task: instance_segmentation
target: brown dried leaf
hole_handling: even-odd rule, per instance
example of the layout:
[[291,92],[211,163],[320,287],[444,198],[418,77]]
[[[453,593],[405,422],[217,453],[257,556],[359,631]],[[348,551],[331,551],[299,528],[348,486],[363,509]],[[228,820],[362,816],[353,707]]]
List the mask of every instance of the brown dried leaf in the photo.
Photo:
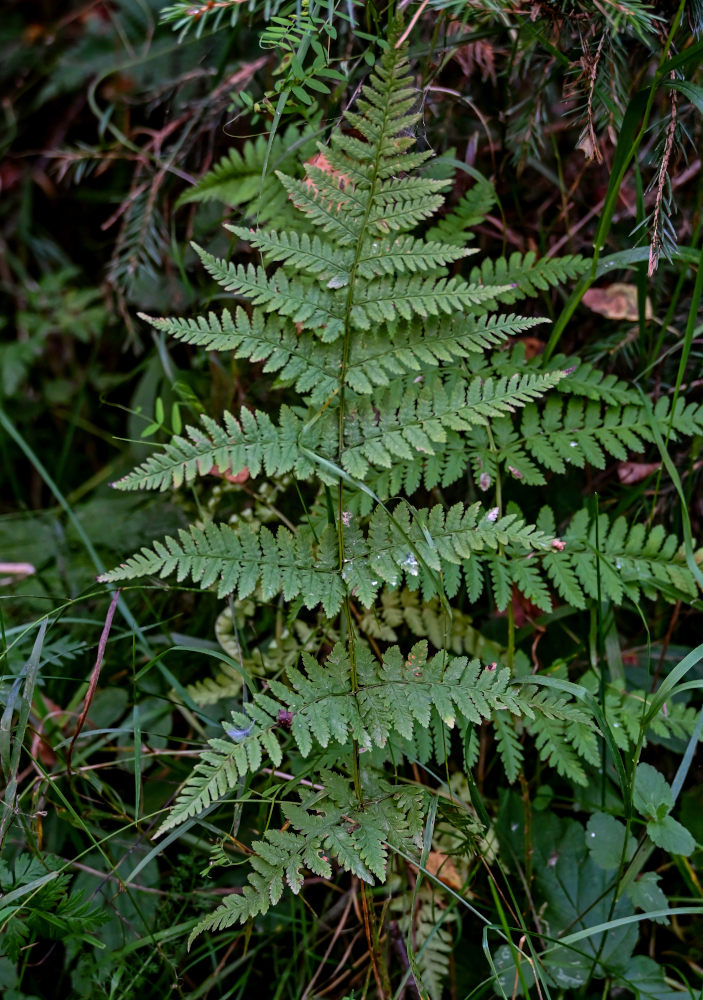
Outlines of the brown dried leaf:
[[631,485],[640,482],[656,471],[660,469],[661,463],[657,462],[649,463],[645,463],[628,461],[618,463],[617,470],[619,480],[622,484]]
[[[493,84],[497,84],[495,64],[495,57],[493,45],[489,41],[480,39],[460,46],[455,49],[453,56],[463,71],[465,77],[470,78],[477,68],[480,72],[481,81],[485,83],[490,79]],[[461,26],[456,22],[458,30],[462,30],[464,26]]]
[[427,871],[448,887],[456,891],[461,890],[463,882],[451,858],[447,855],[440,851],[434,850],[429,853],[425,866]]
[[575,147],[582,151],[588,160],[595,160],[599,163],[602,162],[602,155],[598,147],[594,142],[592,137],[587,130],[583,135]]
[[[582,302],[593,311],[610,319],[617,320],[637,321],[639,317],[636,285],[618,282],[601,288],[591,288],[585,292]],[[645,307],[645,315],[648,320],[653,318],[653,309],[650,301],[647,297]]]
[[33,737],[31,747],[31,758],[40,762],[45,768],[50,769],[56,765],[58,758],[56,754],[51,746],[43,735],[37,732]]
[[219,470],[216,466],[212,466],[208,474],[218,476],[225,479],[230,482],[236,484],[244,482],[249,478],[249,472],[247,466],[237,473],[233,475],[231,465],[224,471]]
[[[534,624],[534,620],[544,613],[541,608],[536,605],[514,585],[512,593],[512,607],[515,627],[520,628],[528,624]],[[501,612],[502,616],[508,612]]]
[[[353,187],[353,183],[352,178],[340,171],[335,169],[330,163],[324,153],[319,152],[309,160],[305,162],[304,166],[306,169],[306,177],[304,182],[309,191],[314,195],[318,194],[318,190],[313,177],[307,168],[313,168],[328,174],[337,180],[340,192],[344,191],[347,187]],[[341,208],[343,203],[341,200],[337,205],[337,211]]]
[[536,356],[540,355],[544,352],[545,345],[543,341],[536,337],[530,336],[516,337],[514,342],[524,345],[525,351],[525,356],[526,360],[530,360]]

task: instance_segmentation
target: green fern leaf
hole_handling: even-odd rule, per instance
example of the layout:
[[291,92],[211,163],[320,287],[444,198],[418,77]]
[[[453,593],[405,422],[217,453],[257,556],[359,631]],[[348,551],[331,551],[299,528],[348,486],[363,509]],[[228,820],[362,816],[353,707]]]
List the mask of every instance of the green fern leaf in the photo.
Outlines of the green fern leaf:
[[275,136],[269,150],[267,138],[263,135],[245,143],[240,151],[234,148],[178,199],[177,206],[199,202],[219,201],[233,207],[252,204],[252,208],[261,222],[280,217],[285,205],[284,195],[274,176],[270,175],[262,181],[263,170],[267,160],[275,168],[293,169],[298,161],[311,155],[315,151],[314,135],[311,131],[291,125],[284,131]]
[[227,229],[264,253],[266,259],[275,262],[286,262],[304,273],[317,276],[329,282],[332,278],[336,282],[328,287],[338,288],[348,284],[351,268],[354,262],[353,252],[347,249],[331,248],[316,235],[310,236],[306,233],[266,231],[254,230],[228,225]]
[[360,400],[345,429],[346,446],[342,455],[342,465],[356,479],[365,479],[370,466],[390,468],[394,458],[412,459],[416,453],[432,455],[442,451],[447,441],[447,430],[466,431],[477,425],[484,425],[497,416],[512,412],[545,393],[563,377],[562,373],[516,376],[510,379],[473,379],[469,383],[457,378],[442,379],[439,375],[430,372],[421,385],[395,382],[387,392],[379,392],[373,401]]
[[205,415],[201,418],[202,428],[185,427],[188,438],[176,435],[162,451],[153,455],[130,474],[113,484],[116,488],[125,490],[146,489],[171,489],[192,481],[197,475],[205,475],[215,470],[237,473],[247,468],[252,476],[257,476],[264,466],[270,475],[282,475],[297,466],[299,475],[311,474],[310,462],[299,452],[298,441],[302,425],[289,408],[283,407],[280,416],[280,427],[274,427],[268,415],[260,411],[241,410],[239,420],[226,410],[223,415],[223,427]]
[[317,548],[309,532],[301,529],[295,536],[281,526],[275,535],[265,527],[239,529],[230,525],[209,523],[203,528],[194,527],[179,532],[179,541],[171,537],[155,543],[152,549],[145,547],[117,569],[100,577],[101,583],[158,574],[163,577],[175,572],[180,583],[189,576],[204,590],[216,584],[219,598],[235,592],[240,599],[249,595],[259,583],[262,597],[267,601],[280,592],[287,601],[300,596],[308,608],[321,603],[329,616],[339,609],[343,595],[342,583],[337,570],[336,536],[331,530],[323,532]]
[[567,779],[581,786],[587,785],[588,780],[583,766],[565,731],[565,727],[561,721],[543,717],[537,723],[528,723],[527,728],[534,739],[535,745],[542,759],[548,764],[556,768],[557,772]]
[[344,302],[330,290],[315,284],[307,284],[297,279],[289,280],[281,268],[271,279],[263,268],[231,264],[220,260],[193,244],[206,269],[226,291],[245,296],[255,305],[264,307],[265,311],[288,317],[291,321],[309,329],[321,330],[325,342],[334,340],[343,333]]
[[495,204],[497,199],[494,185],[487,179],[481,178],[474,185],[462,198],[453,210],[442,218],[439,222],[428,231],[427,238],[431,240],[439,240],[445,243],[454,243],[463,245],[467,241],[472,238],[471,230],[482,223]]
[[582,396],[595,401],[601,401],[608,405],[613,404],[625,405],[638,402],[640,396],[630,383],[619,379],[613,374],[604,372],[595,368],[589,363],[574,357],[568,358],[562,354],[551,358],[550,367],[570,370],[569,378],[560,384],[560,392]]
[[485,259],[480,267],[473,268],[470,277],[472,282],[482,282],[487,285],[508,284],[510,288],[499,295],[499,301],[510,304],[527,295],[533,297],[540,291],[546,291],[550,288],[567,281],[573,281],[586,273],[590,266],[590,262],[578,255],[555,258],[543,258],[539,261],[534,252],[530,251],[523,255],[515,251],[509,259],[501,258],[495,260]]
[[391,241],[381,239],[366,242],[357,263],[358,274],[367,279],[385,275],[435,271],[469,255],[472,251],[439,242],[415,239],[408,236],[400,236]]
[[337,376],[330,373],[330,349],[309,333],[291,335],[285,321],[265,314],[262,310],[252,310],[251,317],[241,308],[237,308],[234,321],[228,310],[224,310],[220,318],[212,312],[195,320],[161,319],[139,314],[155,328],[181,341],[215,351],[233,351],[235,356],[247,359],[252,362],[265,362],[264,372],[280,372],[280,378],[295,385],[302,392],[312,392],[310,401],[313,406],[324,401],[334,393],[338,386]]
[[493,721],[495,728],[496,743],[507,778],[510,783],[514,783],[522,770],[523,759],[524,755],[521,743],[515,729],[514,722],[506,711],[496,711],[493,716]]

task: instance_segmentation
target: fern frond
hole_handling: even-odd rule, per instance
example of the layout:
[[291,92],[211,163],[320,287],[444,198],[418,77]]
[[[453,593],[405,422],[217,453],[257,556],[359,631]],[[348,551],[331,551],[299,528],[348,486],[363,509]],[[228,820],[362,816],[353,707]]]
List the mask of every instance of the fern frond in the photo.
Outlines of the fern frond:
[[238,421],[228,410],[223,413],[223,426],[218,424],[206,415],[201,416],[201,427],[185,427],[186,437],[175,435],[162,451],[153,454],[135,470],[113,484],[116,488],[124,490],[147,489],[171,489],[192,481],[196,476],[207,474],[214,468],[238,473],[246,467],[252,476],[256,476],[264,466],[270,474],[281,475],[291,470],[299,462],[300,475],[310,474],[311,464],[300,455],[298,441],[303,425],[290,409],[284,406],[281,410],[279,427],[275,426],[264,412],[241,409]]
[[493,183],[485,178],[481,178],[461,199],[452,211],[448,213],[426,233],[429,240],[439,240],[445,243],[462,245],[472,238],[471,230],[482,223],[497,201],[497,196]]
[[[233,666],[223,663],[219,667],[215,675],[201,678],[184,687],[189,697],[200,707],[212,706],[222,699],[231,699],[240,696],[243,684],[242,674]],[[256,662],[247,661],[244,665],[249,673]]]
[[[533,458],[551,471],[564,472],[567,464],[583,467],[586,462],[598,468],[605,468],[605,453],[621,460],[626,460],[628,451],[641,452],[645,444],[653,441],[654,436],[644,407],[631,404],[622,407],[612,404],[605,408],[601,402],[587,402],[573,396],[564,406],[558,398],[548,399],[541,412],[535,407],[525,408],[521,427],[523,443]],[[679,399],[672,414],[667,399],[662,396],[655,407],[654,415],[661,430],[670,426],[675,435],[694,435],[703,432],[703,407]]]
[[[239,306],[233,317],[227,309],[219,316],[213,313],[194,319],[140,317],[155,328],[183,342],[216,351],[232,351],[235,356],[255,362],[265,362],[264,372],[279,372],[281,379],[296,386],[299,392],[309,394],[310,406],[318,407],[333,395],[338,386],[338,373],[333,373],[329,347],[310,334],[300,333],[291,334],[285,321],[256,308],[249,314]],[[391,341],[387,330],[368,332],[358,346],[346,372],[345,384],[360,394],[369,394],[378,386],[388,386],[398,375],[418,373],[447,361],[470,356],[545,322],[540,318],[485,314],[465,317],[462,321],[429,318],[422,326],[396,330]]]
[[432,271],[445,266],[471,254],[475,251],[442,243],[416,239],[409,236],[398,236],[393,241],[381,240],[367,241],[357,262],[358,273],[361,277],[369,279],[375,276]]
[[364,606],[368,606],[384,582],[393,587],[398,586],[403,575],[413,590],[421,583],[425,597],[437,594],[441,588],[436,574],[442,573],[442,588],[452,597],[460,584],[460,566],[469,574],[472,560],[481,558],[482,553],[496,551],[501,544],[521,551],[548,550],[553,540],[514,514],[498,517],[498,511],[484,511],[478,503],[468,507],[459,503],[447,510],[438,505],[428,511],[412,512],[402,504],[396,507],[391,518],[380,507],[371,518],[367,540],[359,533],[355,535],[352,524],[347,529],[344,540],[348,559],[343,573],[347,586]]
[[397,914],[398,924],[406,939],[408,952],[412,957],[413,974],[425,996],[433,998],[441,998],[444,986],[449,977],[454,935],[458,932],[458,917],[455,911],[447,910],[445,901],[435,885],[425,880],[415,889],[392,899],[391,910]]
[[260,677],[277,676],[296,664],[302,651],[314,653],[322,642],[334,643],[336,634],[322,614],[318,613],[316,622],[310,624],[299,617],[291,628],[279,631],[277,635],[264,637],[259,644],[248,644],[248,655],[244,654],[238,636],[238,632],[233,625],[233,610],[238,622],[238,627],[242,627],[248,616],[254,613],[256,605],[250,599],[243,602],[233,602],[233,607],[228,604],[218,616],[215,622],[215,635],[220,646],[231,657],[232,663],[220,660],[215,667],[214,673],[208,676],[202,675],[184,687],[188,695],[199,706],[212,705],[223,699],[240,698],[245,677]]
[[395,381],[388,391],[377,393],[373,401],[360,400],[346,427],[342,465],[352,476],[363,480],[370,465],[388,469],[393,463],[392,456],[403,459],[412,459],[416,453],[431,455],[442,449],[447,439],[446,430],[465,431],[476,425],[486,425],[492,418],[512,412],[545,393],[563,377],[561,372],[536,375],[514,376],[510,379],[474,379],[469,382],[462,378],[443,378],[430,371],[421,383]]
[[484,662],[493,662],[502,658],[502,646],[482,634],[474,625],[472,617],[454,607],[450,616],[438,598],[425,598],[421,600],[417,592],[405,587],[399,590],[383,589],[371,611],[361,616],[360,629],[364,635],[394,643],[399,638],[396,630],[403,626],[415,637],[426,637],[436,649],[443,649],[458,654],[465,653]]
[[351,250],[344,248],[331,247],[316,235],[311,236],[305,233],[254,230],[236,226],[226,225],[227,229],[263,253],[267,260],[274,262],[285,262],[299,271],[335,282],[329,287],[342,287],[348,283],[350,270],[354,262],[354,256]]
[[541,758],[549,765],[555,768],[559,774],[578,785],[583,786],[587,785],[588,779],[583,765],[576,749],[572,744],[567,727],[559,720],[542,717],[538,722],[528,723],[527,728],[534,740],[535,745]]
[[264,168],[267,161],[275,168],[294,169],[298,161],[305,159],[315,151],[314,133],[310,130],[292,125],[275,135],[270,150],[267,136],[262,135],[244,143],[240,150],[232,149],[225,156],[178,199],[177,207],[186,204],[218,201],[233,207],[252,205],[252,209],[260,222],[281,218],[286,206],[285,194],[273,173],[264,176]]
[[[696,596],[698,588],[676,536],[667,533],[660,524],[649,530],[642,524],[630,525],[623,516],[611,522],[605,513],[599,516],[597,545],[595,523],[586,509],[576,514],[564,535],[565,550],[549,552],[543,559],[545,569],[557,587],[565,588],[574,607],[585,607],[586,598],[597,599],[599,591],[617,606],[627,598],[637,603],[641,592],[650,597],[660,593],[669,599],[690,599]],[[576,586],[581,589],[581,599],[577,600]]]
[[[480,431],[474,431],[472,462],[477,483],[485,473],[493,480],[501,467],[531,485],[544,485],[546,480],[540,468],[562,475],[571,465],[582,469],[587,464],[601,469],[606,467],[606,455],[624,462],[630,452],[640,453],[655,439],[650,420],[656,421],[660,434],[677,438],[699,434],[703,428],[703,406],[679,399],[672,414],[667,397],[660,398],[652,415],[638,402],[605,405],[601,400],[586,401],[583,383],[576,391],[568,384],[573,375],[559,382],[558,393],[567,393],[567,400],[553,396],[543,404],[525,406],[519,433],[510,420],[496,420],[491,423],[491,439]],[[613,385],[611,393],[623,397]],[[469,443],[465,452],[468,460]]]
[[471,282],[482,282],[487,285],[509,285],[509,290],[500,294],[499,301],[510,304],[525,296],[535,297],[539,291],[545,291],[565,281],[573,281],[585,274],[591,263],[579,255],[567,256],[559,258],[543,258],[538,260],[533,250],[523,255],[516,251],[508,259],[501,257],[494,261],[486,257],[480,267],[472,268],[470,276]]
[[[598,370],[592,365],[577,358],[560,355],[551,359],[550,366],[569,371],[569,378],[560,383],[559,391],[564,394],[582,395],[592,400],[601,401],[607,405],[616,404],[625,405],[639,402],[639,395],[631,383],[618,379],[616,375]],[[517,362],[522,365],[524,360],[520,358]]]
[[325,771],[320,775],[325,791],[302,797],[302,803],[282,802],[281,811],[290,829],[268,830],[262,839],[254,842],[247,884],[238,892],[232,893],[215,911],[204,918],[191,933],[189,943],[203,931],[221,929],[244,922],[266,911],[280,899],[286,886],[297,895],[304,883],[303,868],[326,879],[332,875],[331,860],[369,884],[386,876],[388,846],[417,853],[418,841],[417,825],[413,815],[422,814],[418,795],[409,795],[405,789],[396,790],[377,781],[369,791],[377,793],[361,804],[351,805],[349,799],[349,783],[337,773]]
[[[295,208],[306,215],[308,224],[328,235],[338,247],[354,246],[363,236],[363,204],[354,197],[343,181],[337,180],[330,192],[330,184],[324,171],[318,171],[315,184],[315,171],[308,167],[308,177],[305,182],[279,173],[278,178]],[[318,190],[317,183],[322,189]]]
[[[509,568],[510,572],[510,578],[521,594],[542,611],[549,613],[552,609],[552,599],[547,583],[541,570],[536,561],[523,557],[515,557],[510,560]],[[507,604],[497,605],[501,611]]]
[[194,526],[179,532],[179,540],[169,537],[155,543],[152,549],[145,547],[117,569],[100,577],[101,583],[153,575],[167,576],[175,572],[179,583],[190,577],[202,590],[216,585],[219,598],[235,592],[240,599],[253,592],[257,585],[263,600],[268,600],[281,592],[287,601],[300,597],[309,609],[321,603],[328,616],[338,612],[344,592],[337,564],[338,557],[336,535],[331,529],[324,530],[317,544],[308,529],[302,528],[294,535],[284,527],[279,527],[275,535],[265,527],[240,528],[224,524],[207,523],[203,528]]
[[200,813],[236,789],[240,778],[259,769],[265,753],[276,767],[282,761],[281,733],[286,740],[289,734],[304,758],[315,748],[325,749],[332,743],[348,748],[352,737],[363,749],[384,748],[393,735],[412,741],[418,727],[427,730],[434,719],[449,729],[476,724],[500,712],[552,720],[588,722],[583,713],[560,698],[527,686],[514,686],[508,669],[483,669],[479,661],[440,652],[429,658],[427,642],[416,643],[405,657],[396,646],[387,650],[380,665],[368,648],[360,645],[357,651],[358,689],[352,690],[348,653],[339,642],[322,666],[313,656],[303,653],[304,671],[290,666],[286,671],[287,684],[270,679],[268,692],[257,692],[223,727],[231,739],[213,738],[178,795],[174,808],[159,829],[159,835]]
[[301,393],[310,393],[311,406],[319,405],[331,396],[338,387],[338,376],[331,371],[329,347],[309,333],[291,333],[284,319],[265,314],[263,310],[253,309],[250,316],[240,307],[236,311],[234,320],[227,309],[218,317],[214,312],[198,319],[154,318],[141,314],[142,318],[158,329],[181,341],[215,351],[232,351],[235,357],[245,358],[254,363],[264,361],[264,372],[279,372],[281,379],[294,384]]
[[495,731],[496,744],[508,781],[513,783],[521,772],[524,756],[522,745],[515,729],[514,721],[506,711],[496,711],[493,716]]
[[[316,540],[310,526],[299,528],[295,534],[281,526],[275,534],[263,526],[212,524],[179,531],[179,540],[169,537],[141,550],[116,569],[99,577],[102,583],[148,576],[176,574],[179,583],[190,577],[202,590],[216,586],[219,598],[234,592],[241,600],[258,588],[259,597],[266,602],[281,592],[286,600],[300,598],[308,609],[320,604],[329,616],[338,611],[345,592],[354,593],[365,608],[370,606],[384,582],[396,587],[403,575],[415,587],[421,582],[427,595],[439,592],[438,572],[444,574],[444,587],[454,594],[459,584],[458,567],[475,553],[494,551],[501,545],[524,550],[549,550],[553,539],[512,513],[499,518],[496,513],[483,511],[478,503],[468,508],[456,503],[447,513],[441,506],[411,514],[406,505],[399,505],[391,516],[380,507],[371,519],[367,536],[352,522],[344,527],[346,558],[340,573],[336,532],[328,524]],[[172,469],[159,469],[153,477],[172,475]],[[152,476],[148,461],[145,476]]]
[[[697,720],[697,714],[694,708],[678,700],[671,700],[662,705],[643,734],[642,727],[643,720],[654,697],[653,693],[637,689],[627,690],[615,682],[610,682],[606,689],[604,713],[615,741],[621,750],[628,752],[638,745],[642,736],[642,745],[646,746],[648,739],[654,738],[662,740],[674,738],[687,740],[692,736]],[[599,693],[599,681],[595,674],[590,671],[579,680],[581,685],[593,695]]]
[[372,392],[375,386],[388,386],[398,375],[423,373],[428,368],[438,367],[444,362],[466,357],[502,342],[509,336],[521,333],[543,322],[542,318],[529,318],[512,315],[485,315],[467,316],[458,321],[450,319],[428,320],[418,329],[414,326],[394,331],[392,341],[385,331],[381,334],[374,332],[367,334],[359,346],[347,371],[346,383],[355,391],[364,394]]
[[[487,423],[492,417],[511,412],[543,394],[564,376],[560,371],[542,375],[514,376],[510,379],[475,379],[468,383],[458,378],[443,380],[441,376],[429,375],[422,385],[407,383],[401,396],[397,380],[387,393],[376,394],[373,401],[361,399],[348,420],[341,466],[355,478],[365,479],[370,466],[389,468],[394,456],[411,459],[417,454],[432,455],[443,450],[448,429],[459,431]],[[242,408],[238,421],[229,413],[225,413],[223,428],[204,415],[201,428],[187,427],[188,438],[176,435],[161,453],[156,453],[133,472],[115,484],[120,489],[167,489],[209,472],[213,466],[237,472],[246,467],[255,476],[264,466],[270,475],[281,475],[294,468],[302,479],[312,473],[310,453],[319,453],[327,460],[335,459],[335,408],[307,429],[303,449],[300,435],[306,427],[290,408],[283,406],[277,428],[265,413]]]
[[[232,892],[217,908],[202,919],[191,933],[188,944],[189,948],[194,938],[205,931],[225,929],[238,923],[243,923],[267,911],[280,900],[286,885],[295,893],[299,893],[303,880],[301,868],[306,868],[327,879],[332,875],[331,865],[321,850],[327,829],[319,826],[305,835],[289,831],[269,830],[265,835],[265,839],[253,843],[254,854],[250,859],[250,870],[247,883],[239,892]],[[332,816],[328,825],[328,832],[332,831],[339,820],[339,816]],[[372,881],[366,871],[358,870],[354,873],[366,881]]]
[[244,705],[245,713],[232,713],[231,719],[222,725],[231,741],[216,738],[209,741],[210,749],[203,754],[183,787],[169,816],[159,829],[159,834],[198,814],[235,788],[240,777],[260,767],[264,751],[276,767],[283,759],[279,740],[281,732],[287,740],[288,729],[302,755],[307,757],[315,745],[324,749],[332,742],[345,746],[350,732],[368,749],[372,743],[372,737],[365,728],[356,699],[351,694],[348,657],[338,643],[323,667],[309,654],[304,654],[305,674],[291,666],[286,672],[289,685],[271,679],[269,693],[258,692]]
[[390,232],[402,233],[411,230],[420,222],[432,216],[443,203],[444,197],[437,192],[448,187],[447,182],[432,180],[424,178],[415,178],[408,184],[403,181],[390,180],[379,184],[372,200],[371,209],[368,216],[368,224],[372,233],[382,236]]
[[394,281],[383,279],[374,282],[366,289],[360,281],[360,294],[351,312],[351,321],[358,330],[366,330],[379,323],[392,323],[401,318],[409,322],[416,315],[425,318],[429,316],[450,315],[474,307],[494,303],[503,293],[507,286],[485,286],[478,283],[470,284],[459,278],[425,278],[400,276]]
[[[697,587],[676,539],[662,530],[579,513],[558,539],[554,515],[548,509],[531,525],[515,506],[445,503],[438,489],[430,503],[416,494],[457,483],[471,467],[484,494],[503,472],[533,484],[586,462],[599,467],[653,441],[652,422],[678,436],[703,434],[703,408],[678,400],[673,411],[663,397],[648,416],[627,384],[565,359],[525,358],[525,347],[487,352],[540,321],[495,312],[494,306],[550,290],[585,273],[588,264],[579,257],[538,261],[532,252],[473,267],[467,280],[449,269],[468,255],[466,228],[490,208],[494,194],[490,185],[477,186],[424,240],[410,231],[437,209],[450,182],[411,174],[430,154],[410,152],[417,97],[402,54],[391,44],[368,81],[346,133],[336,130],[299,177],[277,176],[285,209],[276,229],[231,228],[267,265],[231,263],[195,247],[207,272],[240,304],[218,316],[148,321],[183,342],[232,354],[275,374],[284,399],[277,415],[248,407],[185,429],[117,484],[121,489],[173,489],[217,469],[267,476],[284,504],[270,502],[269,483],[251,491],[253,503],[228,490],[228,523],[200,523],[143,549],[101,579],[109,583],[147,575],[168,576],[258,604],[277,601],[276,624],[287,621],[290,641],[265,668],[266,682],[223,724],[224,733],[211,741],[180,791],[161,833],[247,792],[247,783],[291,756],[290,771],[299,776],[301,756],[317,769],[315,783],[294,802],[273,796],[268,828],[255,843],[246,883],[194,932],[248,920],[269,910],[287,888],[298,893],[308,872],[328,879],[334,864],[368,882],[387,878],[390,850],[415,851],[421,845],[428,803],[418,788],[390,786],[381,776],[403,760],[444,762],[456,730],[469,763],[476,758],[478,726],[491,731],[509,780],[518,778],[528,735],[544,762],[578,785],[599,761],[598,733],[589,715],[567,696],[502,667],[499,647],[480,634],[466,611],[484,595],[503,610],[517,591],[547,613],[556,598],[580,609],[599,596],[616,605],[640,595],[693,596]],[[238,204],[253,202],[246,175],[260,147],[218,168],[188,200],[214,198],[239,170]],[[609,690],[606,700],[623,747],[635,741],[638,705]],[[691,716],[674,709],[651,725],[654,735],[687,733]],[[201,689],[205,699],[236,688],[227,677]],[[293,479],[306,483],[297,526],[293,493]],[[392,642],[408,633],[421,639],[405,654]],[[515,650],[516,670],[529,669],[525,650]],[[266,641],[254,634],[253,649],[265,657]],[[206,515],[213,516],[220,498],[214,494]],[[458,609],[447,607],[464,586]],[[336,510],[329,487],[338,486]],[[278,516],[286,526],[267,527]],[[337,617],[344,603],[346,627]]]
[[344,303],[334,292],[317,284],[308,284],[298,279],[289,280],[281,268],[270,278],[264,269],[253,266],[237,265],[220,260],[199,247],[193,244],[206,269],[225,290],[248,298],[254,305],[263,307],[266,312],[275,312],[279,315],[289,317],[291,321],[309,329],[323,330],[322,340],[333,341],[343,332]]
[[169,236],[165,220],[159,206],[159,195],[160,174],[140,185],[134,184],[125,202],[119,231],[109,265],[107,275],[113,286],[130,291],[139,276],[155,281],[160,280],[162,263],[169,244]]

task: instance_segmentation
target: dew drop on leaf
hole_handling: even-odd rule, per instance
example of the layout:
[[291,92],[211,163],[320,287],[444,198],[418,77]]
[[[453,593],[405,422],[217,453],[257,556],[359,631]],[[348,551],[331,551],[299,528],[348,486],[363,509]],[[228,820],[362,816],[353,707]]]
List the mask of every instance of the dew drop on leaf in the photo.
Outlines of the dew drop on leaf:
[[254,725],[253,720],[246,728],[239,728],[232,726],[225,727],[225,731],[230,738],[236,742],[239,742],[246,738],[250,733]]
[[341,274],[333,276],[328,282],[326,286],[330,289],[337,289],[345,287],[348,283],[348,276]]
[[419,571],[419,565],[414,553],[409,553],[402,562],[401,565],[411,576],[417,576]]

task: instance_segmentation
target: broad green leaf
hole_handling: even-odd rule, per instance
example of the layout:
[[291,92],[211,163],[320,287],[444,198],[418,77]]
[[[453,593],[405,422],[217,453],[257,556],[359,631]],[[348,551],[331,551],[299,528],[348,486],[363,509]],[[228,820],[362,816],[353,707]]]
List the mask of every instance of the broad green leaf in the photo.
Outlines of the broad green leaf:
[[633,806],[645,818],[663,819],[673,807],[673,797],[670,786],[662,774],[649,764],[640,763],[636,770],[633,800]]
[[[525,986],[528,990],[533,987],[535,980],[532,964],[526,958],[516,954],[514,949],[502,944],[495,952],[494,961],[495,968],[498,974],[497,980],[504,996],[510,997],[523,995]],[[519,973],[516,966],[516,958],[520,958],[520,966]]]
[[[638,880],[629,883],[626,890],[628,896],[636,907],[646,912],[652,912],[666,909],[669,904],[668,900],[658,884],[659,876],[654,872],[645,872]],[[668,919],[664,917],[656,917],[656,922],[668,925]]]
[[689,831],[671,816],[665,816],[647,823],[647,832],[654,843],[671,854],[687,856],[691,855],[695,849],[696,843]]
[[[587,851],[583,826],[574,820],[561,820],[553,814],[542,814],[534,829],[534,855],[535,887],[538,898],[545,902],[544,917],[551,935],[555,937],[567,929],[571,932],[588,929],[611,920],[630,916],[634,911],[631,901],[624,896],[613,905],[612,876],[597,865]],[[586,956],[588,968],[592,967],[595,957],[602,971],[614,969],[630,954],[637,940],[639,928],[633,923],[588,936],[579,945],[579,951]],[[580,963],[570,959],[565,971],[575,980],[579,978]],[[550,962],[550,968],[556,979],[564,957],[560,950],[558,958]]]
[[650,957],[638,955],[631,958],[619,973],[616,983],[630,994],[634,992],[639,1000],[687,1000],[689,994],[684,992],[671,990],[666,982],[664,969]]
[[623,848],[625,844],[626,832],[625,826],[613,817],[604,813],[595,813],[588,821],[586,833],[586,843],[591,857],[598,867],[606,871],[611,871],[618,868],[622,860],[629,861],[632,857],[636,848],[635,838],[631,835],[627,835],[626,852],[623,860]]

